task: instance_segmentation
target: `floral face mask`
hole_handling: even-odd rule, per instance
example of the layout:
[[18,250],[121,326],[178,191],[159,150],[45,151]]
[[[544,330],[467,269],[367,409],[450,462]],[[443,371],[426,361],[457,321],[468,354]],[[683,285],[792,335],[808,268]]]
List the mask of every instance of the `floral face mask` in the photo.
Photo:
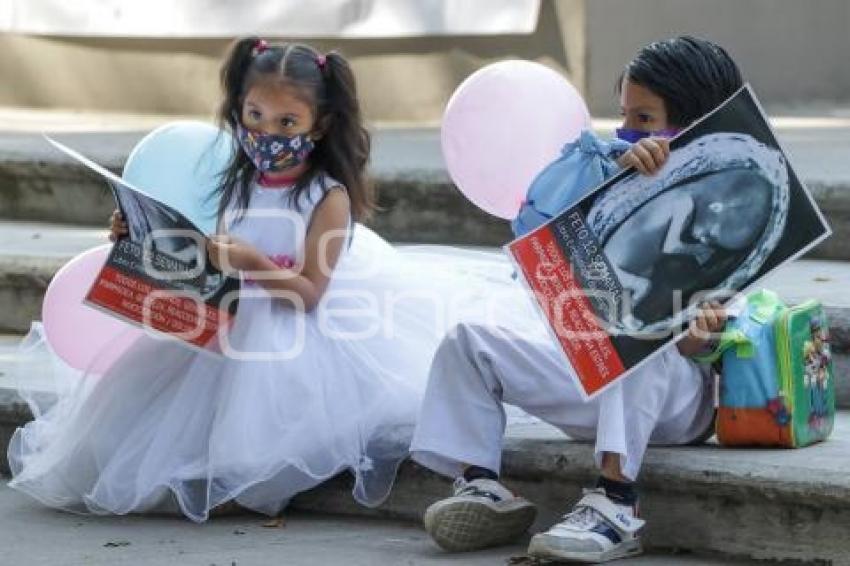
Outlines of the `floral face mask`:
[[236,124],[236,136],[243,150],[258,170],[264,173],[283,171],[299,165],[305,161],[316,145],[309,134],[300,134],[293,136],[266,134],[247,129],[237,119]]

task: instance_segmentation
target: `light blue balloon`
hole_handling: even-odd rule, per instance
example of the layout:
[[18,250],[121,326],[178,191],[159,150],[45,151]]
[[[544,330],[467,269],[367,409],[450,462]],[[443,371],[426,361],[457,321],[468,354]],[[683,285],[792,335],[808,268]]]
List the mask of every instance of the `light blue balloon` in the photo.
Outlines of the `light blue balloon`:
[[192,121],[179,121],[164,125],[154,130],[140,140],[129,155],[122,174],[123,179],[147,194],[174,208],[188,218],[205,234],[215,233],[218,200],[210,197],[218,185],[220,176],[232,158],[234,147],[232,136],[207,123]]

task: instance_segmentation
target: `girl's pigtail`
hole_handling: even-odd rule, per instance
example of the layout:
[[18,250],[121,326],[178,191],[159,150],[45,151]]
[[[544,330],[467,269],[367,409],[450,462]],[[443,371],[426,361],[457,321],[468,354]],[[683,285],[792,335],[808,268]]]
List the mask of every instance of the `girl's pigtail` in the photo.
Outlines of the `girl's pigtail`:
[[324,137],[325,166],[329,174],[344,184],[348,190],[354,220],[364,220],[375,209],[375,200],[373,188],[367,180],[365,171],[370,151],[371,137],[363,125],[362,115],[356,89],[356,82],[349,64],[343,56],[333,50],[324,56],[319,55],[316,62],[319,67],[325,82],[327,97],[326,115],[327,121]]
[[[236,116],[240,115],[245,80],[254,59],[268,47],[259,37],[251,36],[240,39],[233,43],[221,67],[220,78],[224,96],[217,115],[219,126],[223,131],[229,129],[232,133],[236,128]],[[234,146],[234,152],[226,169],[220,175],[217,189],[212,194],[210,198],[218,200],[218,218],[222,218],[230,202],[235,198],[240,208],[244,209],[248,203],[248,189],[251,179],[251,163],[240,149]],[[237,190],[237,185],[241,185],[241,190]]]
[[260,38],[251,36],[236,41],[229,50],[220,72],[220,81],[225,95],[218,116],[222,126],[226,123],[232,127],[234,125],[233,111],[239,107],[246,75],[251,64],[258,51],[257,47],[264,44]]

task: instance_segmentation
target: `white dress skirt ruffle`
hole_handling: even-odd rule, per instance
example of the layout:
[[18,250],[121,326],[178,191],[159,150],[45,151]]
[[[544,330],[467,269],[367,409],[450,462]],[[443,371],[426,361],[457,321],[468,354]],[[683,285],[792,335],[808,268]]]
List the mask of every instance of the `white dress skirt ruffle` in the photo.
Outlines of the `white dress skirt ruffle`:
[[[212,508],[229,501],[270,516],[279,513],[294,496],[345,470],[355,475],[353,496],[361,505],[378,506],[388,495],[400,463],[406,458],[432,357],[441,339],[459,320],[488,322],[529,334],[546,332],[526,292],[513,276],[514,270],[503,254],[432,246],[393,247],[363,225],[353,225],[351,244],[344,250],[322,302],[314,311],[301,315],[258,285],[246,281],[228,341],[237,356],[216,356],[190,349],[175,340],[144,335],[102,374],[73,370],[52,353],[38,322],[20,345],[17,380],[37,419],[16,430],[7,453],[13,477],[9,485],[52,507],[85,513],[118,514],[174,509],[176,505],[192,521],[204,521]],[[255,187],[247,216],[229,223],[229,232],[273,256],[299,256],[313,208],[334,182],[315,180],[296,207],[287,190]],[[30,386],[39,363],[46,361],[52,392],[40,393]]]

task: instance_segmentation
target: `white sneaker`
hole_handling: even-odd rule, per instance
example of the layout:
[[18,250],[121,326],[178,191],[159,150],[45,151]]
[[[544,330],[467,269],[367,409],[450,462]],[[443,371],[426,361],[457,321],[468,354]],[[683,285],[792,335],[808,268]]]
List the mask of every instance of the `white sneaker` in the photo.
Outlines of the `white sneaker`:
[[459,477],[454,484],[454,496],[434,503],[426,511],[424,518],[425,529],[438,545],[449,551],[470,551],[512,542],[526,532],[536,517],[536,509],[533,504],[523,498],[515,496],[497,481],[479,478],[469,482]]
[[529,544],[528,554],[536,558],[595,563],[599,563],[640,554],[642,550],[639,533],[645,522],[635,516],[634,507],[618,505],[607,497],[603,489],[585,489],[583,497],[569,514],[546,532],[534,536]]

